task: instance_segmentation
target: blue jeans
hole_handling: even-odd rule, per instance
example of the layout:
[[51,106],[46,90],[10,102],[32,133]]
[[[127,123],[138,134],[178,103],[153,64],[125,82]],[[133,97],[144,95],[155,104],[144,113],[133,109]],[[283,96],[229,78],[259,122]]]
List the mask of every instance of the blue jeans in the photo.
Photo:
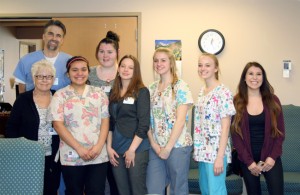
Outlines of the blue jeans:
[[149,162],[147,172],[147,178],[146,180],[148,192],[150,194],[157,194],[164,195],[166,186],[170,184],[170,194],[173,195],[189,195],[188,184],[188,177],[190,161],[190,157],[192,149],[192,146],[189,146],[181,148],[173,148],[168,159],[167,160],[163,160],[157,156],[155,152],[150,148],[149,155]]
[[[147,150],[145,151],[136,153],[135,156],[135,165],[134,167],[126,168],[125,159],[123,156],[123,154],[119,154],[119,158],[117,158],[117,159],[119,163],[117,167],[112,166],[112,169],[118,190],[120,195],[142,195],[147,194],[146,179],[147,168],[149,159],[149,151]],[[111,195],[113,195],[112,192]]]
[[227,195],[227,191],[225,181],[226,177],[227,157],[224,157],[223,161],[224,163],[224,168],[223,173],[217,176],[214,175],[214,163],[199,162],[198,164],[199,174],[199,184],[201,192],[202,195]]

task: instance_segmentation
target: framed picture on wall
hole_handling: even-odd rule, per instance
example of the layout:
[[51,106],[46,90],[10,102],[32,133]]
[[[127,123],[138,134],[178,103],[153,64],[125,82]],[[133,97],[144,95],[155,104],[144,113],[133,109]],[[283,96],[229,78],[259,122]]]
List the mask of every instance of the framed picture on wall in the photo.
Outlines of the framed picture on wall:
[[[160,47],[169,48],[173,53],[175,57],[176,63],[177,74],[180,79],[182,75],[182,44],[181,40],[155,40],[155,49],[159,48]],[[158,75],[155,72],[154,78],[155,76],[155,80],[159,79]]]

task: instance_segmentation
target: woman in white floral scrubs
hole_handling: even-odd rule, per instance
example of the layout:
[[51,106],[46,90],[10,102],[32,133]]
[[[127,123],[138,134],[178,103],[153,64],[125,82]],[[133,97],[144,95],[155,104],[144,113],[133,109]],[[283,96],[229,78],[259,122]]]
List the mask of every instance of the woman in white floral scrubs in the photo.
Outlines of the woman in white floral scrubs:
[[231,116],[235,114],[235,109],[233,103],[232,93],[218,80],[219,68],[218,60],[215,55],[204,53],[199,57],[198,70],[199,76],[205,80],[205,86],[201,88],[195,107],[194,128],[194,152],[193,156],[194,160],[199,162],[199,184],[202,195],[227,195],[227,192],[225,184],[226,170],[227,163],[231,162],[231,145],[229,137],[229,132]]
[[86,84],[88,79],[89,69],[88,61],[84,57],[76,56],[69,59],[67,63],[67,73],[71,81],[70,85],[57,91],[54,95],[51,102],[51,113],[53,121],[53,126],[59,135],[61,140],[60,145],[60,159],[62,166],[62,172],[66,187],[66,194],[75,195],[104,194],[105,181],[106,177],[108,157],[105,144],[108,133],[109,124],[108,103],[108,99],[104,91],[97,87],[91,86]]
[[174,54],[169,49],[163,48],[158,48],[155,52],[153,58],[153,67],[156,73],[160,75],[160,79],[149,86],[151,106],[151,130],[147,132],[151,146],[149,153],[149,160],[147,174],[147,186],[149,194],[164,194],[165,187],[170,183],[170,195],[178,194],[183,195],[188,195],[188,176],[190,160],[190,155],[192,148],[192,140],[191,135],[187,128],[187,113],[189,109],[193,104],[192,94],[187,84],[176,76],[176,66]]

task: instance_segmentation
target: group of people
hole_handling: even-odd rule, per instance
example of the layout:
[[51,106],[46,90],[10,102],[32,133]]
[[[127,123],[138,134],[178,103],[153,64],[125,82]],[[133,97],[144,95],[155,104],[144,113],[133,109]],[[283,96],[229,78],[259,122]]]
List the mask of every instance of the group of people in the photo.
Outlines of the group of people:
[[[147,87],[143,83],[139,61],[133,55],[125,55],[119,61],[119,35],[109,30],[106,37],[98,43],[95,55],[99,62],[97,66],[90,67],[88,60],[82,56],[72,57],[58,50],[67,31],[61,21],[51,20],[46,24],[43,36],[44,49],[27,55],[20,60],[14,75],[25,91],[15,101],[6,130],[7,137],[25,137],[42,143],[45,149],[44,194],[57,194],[61,171],[66,188],[66,194],[105,194],[106,181],[108,181],[111,195],[165,194],[166,186],[170,185],[170,194],[188,195],[188,177],[191,154],[193,149],[193,159],[199,163],[199,185],[202,194],[227,194],[225,183],[227,164],[231,162],[232,143],[242,163],[242,171],[248,194],[261,194],[259,179],[261,173],[265,176],[270,194],[283,194],[283,176],[281,158],[283,141],[285,132],[281,104],[267,78],[264,68],[258,62],[250,62],[245,66],[239,82],[237,94],[233,96],[229,89],[219,81],[219,62],[215,55],[206,53],[200,55],[198,63],[198,74],[204,81],[204,86],[200,90],[197,101],[194,103],[188,84],[177,76],[175,58],[171,50],[164,48],[157,48],[153,55],[153,69],[161,78]],[[189,110],[195,105],[193,138],[187,124]]]

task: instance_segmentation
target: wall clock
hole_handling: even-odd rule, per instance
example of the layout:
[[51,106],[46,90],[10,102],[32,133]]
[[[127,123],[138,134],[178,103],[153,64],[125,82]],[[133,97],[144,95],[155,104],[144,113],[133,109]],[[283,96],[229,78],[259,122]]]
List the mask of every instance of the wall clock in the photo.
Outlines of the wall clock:
[[225,41],[224,37],[220,31],[213,29],[209,29],[205,31],[199,36],[198,43],[199,49],[204,53],[209,53],[217,55],[217,54],[221,53],[225,46]]

